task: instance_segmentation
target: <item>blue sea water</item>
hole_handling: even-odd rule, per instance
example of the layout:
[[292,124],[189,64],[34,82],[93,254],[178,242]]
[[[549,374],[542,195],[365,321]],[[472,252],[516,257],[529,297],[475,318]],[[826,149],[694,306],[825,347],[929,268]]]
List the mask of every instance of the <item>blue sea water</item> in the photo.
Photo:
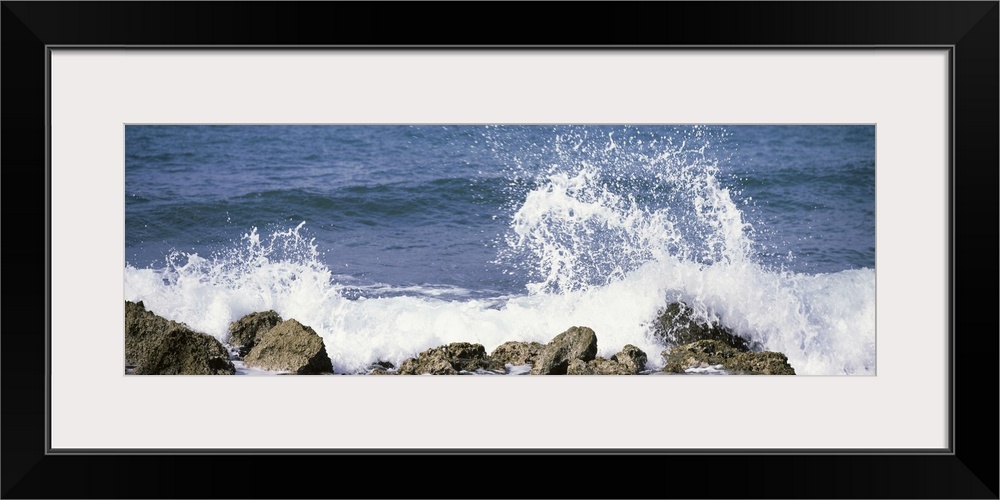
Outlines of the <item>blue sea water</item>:
[[668,300],[684,300],[705,318],[718,320],[769,349],[782,351],[802,374],[872,374],[875,369],[875,126],[583,126],[357,125],[335,126],[186,126],[130,125],[125,128],[125,210],[126,300],[143,300],[151,310],[226,340],[228,323],[249,312],[271,309],[310,325],[323,336],[337,371],[355,371],[380,358],[396,363],[424,349],[452,341],[480,342],[489,350],[507,340],[545,341],[574,324],[590,325],[598,333],[600,354],[609,356],[629,342],[650,352],[650,368],[662,365],[656,340],[649,335],[649,322]]

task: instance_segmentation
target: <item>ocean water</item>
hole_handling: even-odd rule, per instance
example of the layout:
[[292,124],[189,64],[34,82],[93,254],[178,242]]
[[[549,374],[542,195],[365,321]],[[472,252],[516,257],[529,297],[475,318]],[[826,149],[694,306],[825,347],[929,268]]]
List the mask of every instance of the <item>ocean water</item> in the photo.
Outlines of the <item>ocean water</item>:
[[125,300],[143,300],[148,309],[226,341],[228,323],[248,313],[271,309],[314,328],[324,339],[336,372],[357,372],[378,359],[398,363],[427,348],[458,341],[481,343],[489,351],[507,340],[546,342],[572,325],[590,326],[597,333],[599,354],[608,358],[630,342],[649,354],[649,369],[662,368],[661,345],[650,334],[650,322],[669,301],[684,300],[703,318],[719,321],[740,335],[786,355],[798,374],[875,374],[875,126],[746,126],[508,125],[186,126],[130,125],[125,127]]

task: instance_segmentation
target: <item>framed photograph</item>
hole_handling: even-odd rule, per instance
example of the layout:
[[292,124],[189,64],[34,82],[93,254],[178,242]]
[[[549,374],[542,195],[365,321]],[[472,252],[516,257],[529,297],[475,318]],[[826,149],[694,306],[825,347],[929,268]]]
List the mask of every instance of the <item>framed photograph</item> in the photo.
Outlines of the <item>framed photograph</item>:
[[[125,127],[125,371],[141,375],[280,374],[409,375],[639,375],[670,374],[876,376],[876,125],[423,124],[195,125],[126,123]],[[450,64],[458,53],[371,54],[377,66],[426,59],[421,65]],[[486,69],[516,73],[507,53],[476,55]],[[322,55],[308,66],[341,68],[348,62]],[[563,55],[523,55],[516,65],[549,58],[554,66]],[[639,65],[669,64],[671,59],[649,53]],[[172,335],[172,321],[189,326]],[[940,100],[947,95],[937,78]],[[816,62],[830,72],[832,62]]]
[[[34,234],[44,225],[44,290],[8,299],[9,315],[34,319],[4,336],[4,497],[65,496],[307,496],[298,486],[264,486],[209,473],[214,494],[195,489],[202,471],[263,466],[290,474],[312,460],[359,471],[379,464],[399,479],[383,488],[348,480],[333,496],[413,496],[427,473],[407,466],[417,455],[459,476],[452,495],[525,496],[525,492],[474,474],[484,461],[517,470],[545,459],[623,463],[653,486],[627,496],[997,498],[996,429],[979,427],[976,415],[995,414],[995,400],[956,387],[960,380],[995,381],[995,339],[971,333],[994,328],[972,313],[958,314],[958,270],[994,256],[992,224],[956,233],[956,220],[997,213],[997,2],[728,4],[724,16],[702,3],[641,4],[634,23],[606,23],[638,32],[612,41],[568,31],[558,44],[513,45],[479,34],[405,23],[417,14],[472,12],[472,5],[404,5],[385,13],[377,4],[265,3],[115,4],[4,2],[4,157],[9,186],[45,186],[44,219],[7,234]],[[678,473],[699,484],[715,484],[718,470],[739,470],[738,478],[710,491],[668,488]],[[529,495],[622,496],[612,485],[585,484]],[[86,460],[88,477],[75,482],[46,480],[78,467]],[[495,15],[542,29],[544,16],[526,21],[512,11]],[[719,18],[719,24],[695,31],[688,19]],[[583,4],[580,15],[602,20],[598,6]],[[215,376],[325,373],[357,376]],[[28,212],[8,204],[8,222]],[[268,325],[246,338],[241,325]]]

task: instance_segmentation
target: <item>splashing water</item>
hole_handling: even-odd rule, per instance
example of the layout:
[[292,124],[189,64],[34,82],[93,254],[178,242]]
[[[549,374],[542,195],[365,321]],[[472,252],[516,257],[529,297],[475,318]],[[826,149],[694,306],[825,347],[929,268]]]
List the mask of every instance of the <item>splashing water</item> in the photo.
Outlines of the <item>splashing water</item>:
[[271,232],[263,241],[255,226],[240,242],[206,259],[195,253],[172,251],[167,257],[167,266],[161,270],[126,268],[126,297],[142,300],[162,311],[161,315],[180,319],[196,330],[208,333],[223,341],[227,340],[229,322],[251,312],[280,308],[291,314],[305,314],[331,299],[338,300],[343,287],[334,282],[332,272],[319,260],[320,254],[314,241],[301,235],[304,222],[293,228]]
[[[500,258],[512,268],[527,272],[533,280],[528,286],[530,292],[562,292],[604,285],[623,278],[646,262],[669,258],[703,264],[743,262],[751,258],[751,226],[745,223],[728,190],[720,186],[718,179],[718,159],[705,154],[710,146],[709,133],[696,127],[677,143],[674,137],[645,139],[633,134],[615,143],[612,132],[592,139],[586,132],[557,135],[553,145],[554,155],[513,215],[510,234],[506,235]],[[516,161],[515,171],[532,170],[522,161]]]

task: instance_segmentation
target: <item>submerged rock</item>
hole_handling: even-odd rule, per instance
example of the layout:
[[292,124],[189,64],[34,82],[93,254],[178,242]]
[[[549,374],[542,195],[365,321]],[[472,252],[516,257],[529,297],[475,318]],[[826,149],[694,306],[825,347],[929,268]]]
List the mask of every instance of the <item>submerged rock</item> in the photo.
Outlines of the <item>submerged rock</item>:
[[615,361],[623,366],[632,374],[637,374],[645,369],[648,359],[647,354],[636,346],[627,343],[620,352],[612,356],[611,360]]
[[729,329],[720,325],[695,321],[693,309],[682,302],[670,303],[663,311],[661,311],[653,323],[653,334],[668,345],[679,345],[686,344],[701,340],[716,340],[740,351],[747,352],[754,350],[752,345],[746,340],[736,335]]
[[136,303],[125,301],[125,363],[130,373],[152,375],[158,374],[201,375],[235,374],[235,370],[223,345],[213,337],[192,330],[180,323],[166,319],[146,309],[142,300]]
[[574,326],[554,338],[547,344],[539,355],[532,367],[531,374],[554,375],[567,374],[570,361],[577,360],[585,362],[595,359],[597,351],[597,338],[595,333],[591,328]]
[[395,370],[395,366],[390,361],[379,360],[374,363],[370,364],[366,369],[367,373],[371,375],[382,375],[397,374]]
[[529,364],[533,364],[546,345],[536,342],[526,342],[508,341],[497,347],[489,356],[494,361],[502,366],[508,364],[517,366]]
[[228,328],[229,336],[229,344],[238,350],[240,356],[246,356],[258,342],[263,335],[283,321],[281,317],[273,310],[263,312],[255,312],[244,316],[238,320],[231,323]]
[[741,351],[718,340],[700,340],[663,351],[662,355],[666,361],[663,371],[677,373],[684,373],[687,369],[696,368],[708,368],[714,366],[721,365],[726,372],[733,374],[750,374],[795,375],[794,369],[788,364],[786,355],[775,352],[747,352]]
[[288,371],[298,374],[317,374],[333,372],[332,363],[328,355],[322,338],[311,328],[293,319],[289,319],[272,328],[263,335],[245,357],[244,362],[248,367],[274,371]]
[[[398,371],[399,374],[414,375],[426,374],[437,375],[456,375],[462,372],[473,372],[478,369],[489,370],[498,370],[496,363],[487,356],[484,346],[480,344],[475,344],[460,342],[429,349],[419,353],[417,358],[409,358],[402,363]],[[503,369],[501,364],[498,369]]]

